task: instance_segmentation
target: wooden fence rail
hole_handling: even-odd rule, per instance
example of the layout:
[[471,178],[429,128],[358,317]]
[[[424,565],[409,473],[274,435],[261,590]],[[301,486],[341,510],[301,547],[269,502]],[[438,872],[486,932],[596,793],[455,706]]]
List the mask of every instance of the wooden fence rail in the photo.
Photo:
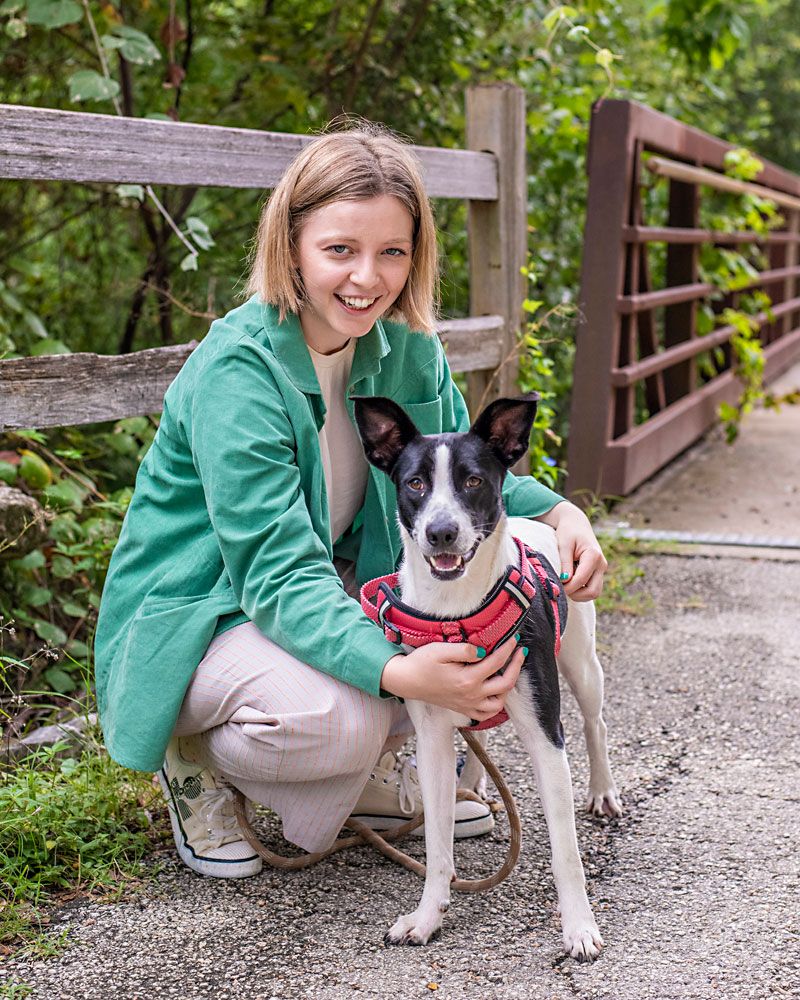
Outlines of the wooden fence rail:
[[[714,309],[736,305],[741,291],[765,287],[774,305],[756,316],[766,361],[765,381],[769,382],[800,358],[800,177],[766,161],[755,185],[724,176],[724,157],[732,145],[632,101],[601,101],[593,111],[588,158],[589,190],[580,294],[581,322],[577,340],[568,453],[568,490],[573,497],[626,495],[698,438],[714,423],[719,403],[734,401],[742,389],[733,369],[730,342],[735,327],[726,324],[701,337],[697,332],[697,304],[715,298],[715,286],[700,279],[699,256],[702,245],[737,246],[759,243],[767,258],[767,266],[745,287],[714,301]],[[699,225],[703,190],[758,194],[776,202],[785,221],[781,229],[763,236],[750,232],[719,233]],[[649,183],[667,183],[667,221],[645,219],[644,187]],[[653,288],[651,245],[666,245],[663,287]],[[710,352],[722,348],[721,364]],[[699,355],[707,355],[707,364],[700,366]]]
[[[473,87],[467,93],[467,150],[413,146],[421,164],[427,193],[432,197],[467,199],[469,208],[470,284],[470,318],[444,321],[439,328],[453,371],[467,373],[469,406],[473,410],[486,394],[513,393],[518,365],[515,354],[525,285],[520,270],[526,261],[525,103],[522,89],[508,84]],[[0,179],[272,188],[296,154],[312,137],[216,126],[158,121],[0,104]],[[43,427],[85,423],[159,411],[166,389],[194,347],[195,343],[141,351],[118,357],[87,354],[0,360],[0,428]]]

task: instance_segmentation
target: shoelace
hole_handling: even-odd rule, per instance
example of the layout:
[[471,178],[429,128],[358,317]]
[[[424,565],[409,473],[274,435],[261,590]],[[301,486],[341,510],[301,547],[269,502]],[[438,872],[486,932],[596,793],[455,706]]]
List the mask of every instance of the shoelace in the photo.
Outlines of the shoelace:
[[216,848],[228,843],[243,839],[234,813],[234,794],[232,788],[227,786],[214,789],[204,789],[196,799],[196,803],[202,815],[207,828],[209,846]]

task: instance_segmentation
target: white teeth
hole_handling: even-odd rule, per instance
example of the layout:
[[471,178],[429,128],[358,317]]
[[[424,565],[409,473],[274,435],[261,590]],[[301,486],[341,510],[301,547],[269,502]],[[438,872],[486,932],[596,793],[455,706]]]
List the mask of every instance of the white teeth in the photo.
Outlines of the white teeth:
[[372,306],[376,299],[352,298],[344,296],[339,296],[348,307],[358,309],[366,309]]

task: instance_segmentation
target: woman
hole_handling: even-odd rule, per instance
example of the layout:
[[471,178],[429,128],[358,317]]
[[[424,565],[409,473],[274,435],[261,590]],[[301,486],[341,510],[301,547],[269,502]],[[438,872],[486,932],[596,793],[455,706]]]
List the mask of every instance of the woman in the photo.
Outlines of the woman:
[[[392,571],[400,552],[392,484],[368,467],[354,425],[350,394],[388,396],[404,406],[424,434],[467,429],[469,418],[435,333],[436,233],[417,163],[409,149],[380,127],[366,126],[317,138],[292,163],[262,212],[246,303],[214,323],[168,390],[158,433],[142,465],[106,582],[96,636],[97,699],[109,753],[127,767],[160,771],[181,859],[200,874],[239,878],[258,872],[261,863],[244,839],[233,815],[231,785],[280,814],[286,838],[308,851],[326,848],[351,812],[385,828],[421,808],[414,775],[394,754],[412,728],[400,699],[413,696],[481,720],[498,713],[524,659],[513,639],[486,657],[470,644],[431,644],[403,656],[360,611],[356,588],[366,580]],[[598,596],[606,563],[584,513],[529,477],[509,477],[503,493],[508,515],[542,519],[556,530],[566,576],[565,590],[575,601]],[[474,835],[492,829],[491,813],[478,802],[458,804],[457,835]],[[513,655],[504,676],[492,676]]]

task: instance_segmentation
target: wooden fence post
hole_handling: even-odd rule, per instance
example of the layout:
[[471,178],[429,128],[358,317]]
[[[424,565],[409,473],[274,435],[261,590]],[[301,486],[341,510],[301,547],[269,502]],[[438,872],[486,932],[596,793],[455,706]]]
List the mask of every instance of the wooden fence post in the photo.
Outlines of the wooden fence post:
[[636,151],[632,122],[633,107],[628,101],[600,101],[593,109],[587,165],[589,182],[579,304],[580,318],[577,333],[567,463],[567,495],[576,502],[586,504],[604,492],[606,445],[614,437],[615,411],[622,404],[625,390],[612,387],[610,372],[619,364],[621,321],[617,311],[617,300],[624,287],[626,255],[619,243],[623,226],[631,222],[631,198]]
[[468,88],[466,98],[466,141],[467,149],[494,153],[498,164],[498,197],[496,201],[469,200],[469,227],[470,316],[502,315],[506,321],[501,358],[508,359],[495,380],[489,371],[474,372],[467,375],[468,403],[473,418],[484,395],[486,402],[500,395],[514,395],[518,391],[516,383],[519,365],[515,350],[523,316],[522,305],[526,289],[525,277],[519,272],[527,261],[527,177],[525,157],[526,122],[524,91],[515,85],[500,83]]

